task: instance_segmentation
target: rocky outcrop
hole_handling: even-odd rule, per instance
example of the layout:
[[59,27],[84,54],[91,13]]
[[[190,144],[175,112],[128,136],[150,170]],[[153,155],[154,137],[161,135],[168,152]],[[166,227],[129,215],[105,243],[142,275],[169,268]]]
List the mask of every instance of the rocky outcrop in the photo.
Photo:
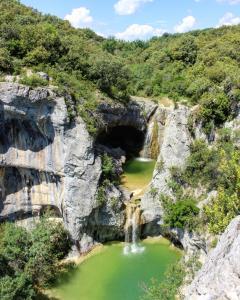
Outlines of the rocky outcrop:
[[240,299],[240,216],[237,216],[230,224],[220,239],[215,249],[210,252],[206,262],[198,273],[188,289],[185,298],[187,300],[222,300],[226,299],[236,300]]
[[95,196],[97,192],[98,184],[101,173],[101,163],[100,158],[94,156],[93,141],[87,131],[84,123],[80,118],[74,123],[69,123],[64,98],[58,96],[49,89],[39,88],[35,89],[12,83],[1,83],[0,88],[0,166],[1,171],[0,190],[0,219],[12,219],[25,218],[40,214],[43,207],[53,207],[64,220],[65,224],[74,240],[81,240],[82,233],[81,229],[85,220],[91,213],[96,204]]
[[[92,246],[94,238],[86,236],[86,228],[92,221],[93,212],[98,209],[98,219],[94,213],[94,223],[101,225],[106,215],[111,220],[109,228],[116,226],[122,226],[123,221],[119,219],[115,212],[103,208],[103,213],[99,210],[96,198],[101,172],[101,158],[95,155],[94,141],[87,131],[83,120],[79,117],[74,123],[69,121],[64,98],[58,96],[51,89],[41,88],[34,89],[14,83],[0,83],[0,216],[1,220],[9,219],[14,220],[32,218],[41,214],[41,211],[48,207],[54,210],[58,217],[63,218],[65,226],[69,231],[73,240],[77,241],[81,249],[86,250],[86,240],[91,240],[88,246]],[[117,197],[116,201],[121,203],[119,190],[112,193]],[[94,232],[95,237],[100,233]]]
[[160,194],[169,194],[170,190],[168,186],[168,182],[171,177],[170,169],[175,166],[179,167],[183,167],[190,152],[189,148],[191,142],[191,138],[187,127],[189,111],[185,106],[181,106],[177,109],[171,108],[167,108],[160,106],[156,112],[154,117],[158,124],[159,132],[158,136],[160,148],[160,151],[154,172],[152,181],[148,190],[141,200],[141,206],[146,225],[146,232],[151,231],[151,227],[155,225],[156,226],[162,219],[163,213],[159,199]]
[[[59,96],[49,88],[32,88],[12,82],[0,83],[0,220],[31,220],[40,215],[47,208],[51,208],[58,218],[62,218],[67,229],[81,251],[87,251],[97,242],[102,242],[123,237],[125,219],[123,202],[126,195],[112,184],[106,189],[106,203],[99,203],[97,197],[102,174],[100,152],[94,139],[89,135],[84,122],[79,116],[73,123],[69,120],[64,98]],[[155,110],[157,105],[147,105],[130,101],[129,105],[100,104],[97,113],[100,126],[99,132],[118,126],[129,126],[140,132],[144,132],[147,125],[147,119]],[[117,149],[108,149],[113,155],[117,165],[118,172],[121,172],[121,161],[124,161],[124,151]]]
[[150,101],[146,102],[144,101],[138,102],[131,100],[127,105],[117,104],[101,103],[98,108],[98,113],[101,120],[100,125],[100,130],[106,130],[112,127],[121,126],[127,126],[132,127],[140,131],[145,131],[147,127],[147,122],[150,117],[156,109],[157,105]]

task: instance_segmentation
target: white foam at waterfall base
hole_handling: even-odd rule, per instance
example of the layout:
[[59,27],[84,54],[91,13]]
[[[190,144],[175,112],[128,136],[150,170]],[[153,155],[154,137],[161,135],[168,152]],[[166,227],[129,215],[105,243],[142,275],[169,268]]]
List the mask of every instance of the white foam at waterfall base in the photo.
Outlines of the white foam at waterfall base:
[[145,247],[141,246],[140,245],[136,243],[132,243],[132,244],[125,245],[123,251],[123,253],[124,255],[137,254],[143,253],[145,251]]
[[152,159],[143,157],[139,157],[135,159],[138,161],[143,162],[150,162],[154,160]]

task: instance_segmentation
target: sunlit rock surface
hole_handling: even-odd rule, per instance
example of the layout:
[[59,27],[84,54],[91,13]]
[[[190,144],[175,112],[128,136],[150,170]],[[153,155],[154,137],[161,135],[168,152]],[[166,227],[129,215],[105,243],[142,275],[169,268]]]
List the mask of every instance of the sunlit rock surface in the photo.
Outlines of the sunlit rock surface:
[[220,239],[215,249],[210,252],[206,261],[202,268],[197,274],[194,280],[188,289],[185,300],[228,300],[226,299],[235,300],[240,299],[240,216],[237,216],[230,224]]
[[94,156],[93,141],[87,131],[84,123],[80,118],[73,124],[68,121],[67,112],[64,99],[58,96],[49,89],[42,88],[32,89],[28,87],[12,83],[0,83],[0,90],[0,185],[0,218],[14,220],[40,214],[42,209],[46,206],[53,207],[63,219],[74,240],[81,240],[81,227],[96,205],[96,194],[101,171],[101,163],[100,158]]
[[156,112],[154,117],[158,125],[159,131],[158,138],[158,142],[160,146],[160,154],[159,154],[152,181],[148,190],[141,201],[141,206],[144,212],[145,223],[150,223],[156,220],[161,221],[163,213],[159,199],[160,194],[169,194],[170,190],[168,186],[168,182],[171,177],[170,171],[171,167],[183,167],[187,158],[190,153],[190,147],[191,139],[187,124],[188,124],[189,111],[185,106],[181,106],[177,109],[160,106]]
[[[31,88],[12,82],[0,83],[0,220],[30,220],[38,216],[47,208],[51,208],[55,213],[57,217],[62,218],[73,239],[82,252],[88,251],[95,243],[110,240],[117,238],[122,238],[125,219],[123,201],[125,197],[121,191],[112,186],[107,190],[107,201],[104,205],[100,205],[97,200],[97,196],[101,175],[101,158],[96,151],[95,142],[88,132],[85,124],[80,117],[74,122],[69,121],[64,98],[59,96],[49,88]],[[118,105],[100,105],[98,110],[100,131],[117,126],[128,126],[144,132],[147,125],[147,117],[155,109],[154,105],[146,107],[135,102],[130,102],[128,106]],[[114,198],[116,203],[112,204]]]

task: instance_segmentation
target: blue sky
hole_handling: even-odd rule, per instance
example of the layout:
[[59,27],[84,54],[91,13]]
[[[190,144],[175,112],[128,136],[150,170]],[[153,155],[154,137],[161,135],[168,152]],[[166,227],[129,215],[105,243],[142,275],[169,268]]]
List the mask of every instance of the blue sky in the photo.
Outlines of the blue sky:
[[81,28],[89,27],[99,34],[106,36],[115,36],[118,38],[128,40],[139,39],[146,39],[154,35],[161,35],[165,32],[185,32],[191,30],[225,25],[240,24],[240,0],[101,0],[21,0],[22,3],[35,8],[42,12],[56,15],[61,18],[69,20],[74,27]]

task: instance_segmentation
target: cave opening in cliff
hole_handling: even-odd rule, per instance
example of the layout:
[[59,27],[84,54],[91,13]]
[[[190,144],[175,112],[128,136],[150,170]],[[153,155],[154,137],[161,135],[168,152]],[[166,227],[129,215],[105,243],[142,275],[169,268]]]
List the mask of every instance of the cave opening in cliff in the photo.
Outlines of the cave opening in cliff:
[[142,149],[144,142],[145,134],[146,133],[142,131],[130,126],[117,126],[115,127],[109,128],[108,130],[99,134],[96,141],[98,145],[99,144],[105,146],[109,148],[120,148],[125,151],[127,159],[128,158],[139,156],[139,154]]

